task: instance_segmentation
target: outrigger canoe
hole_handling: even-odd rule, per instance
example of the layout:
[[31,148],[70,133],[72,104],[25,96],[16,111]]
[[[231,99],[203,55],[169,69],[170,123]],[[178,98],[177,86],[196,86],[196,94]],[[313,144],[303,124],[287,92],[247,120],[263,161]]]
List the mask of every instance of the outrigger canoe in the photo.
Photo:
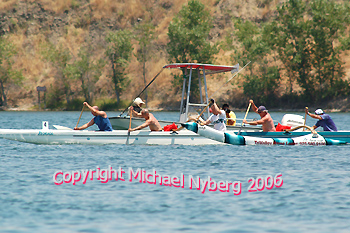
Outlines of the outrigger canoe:
[[310,134],[310,132],[305,135],[296,137],[282,138],[273,138],[275,137],[267,138],[257,137],[237,135],[235,133],[221,132],[206,126],[202,126],[194,122],[189,122],[187,123],[183,123],[182,126],[191,131],[209,139],[224,143],[235,145],[313,145],[317,146],[326,145],[335,145],[348,144],[345,141],[326,138],[320,135],[315,132]]
[[236,145],[333,145],[346,144],[347,141],[328,138],[319,134],[315,134],[304,132],[290,132],[296,135],[304,134],[302,136],[288,137],[256,137],[241,135],[237,135],[233,132],[221,132],[206,126],[201,126],[193,122],[181,124],[188,130],[183,130],[175,132],[153,132],[144,130],[131,132],[128,138],[128,130],[116,130],[108,132],[104,131],[91,131],[85,130],[81,131],[68,129],[49,129],[48,127],[41,129],[0,129],[0,138],[17,141],[38,144],[89,144],[93,145],[114,144],[126,144],[127,140],[129,145],[210,145],[226,143]]

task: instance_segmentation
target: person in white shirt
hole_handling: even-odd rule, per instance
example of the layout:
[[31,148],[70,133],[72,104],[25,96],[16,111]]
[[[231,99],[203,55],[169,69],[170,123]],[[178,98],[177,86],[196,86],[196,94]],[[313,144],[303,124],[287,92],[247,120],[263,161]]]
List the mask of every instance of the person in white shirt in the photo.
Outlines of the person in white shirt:
[[214,125],[214,129],[221,131],[226,131],[226,123],[225,125],[226,119],[226,114],[224,110],[220,110],[216,103],[215,103],[214,99],[209,100],[212,102],[211,111],[212,109],[212,115],[205,121],[201,121],[202,126],[203,125],[207,125],[211,123],[215,124]]

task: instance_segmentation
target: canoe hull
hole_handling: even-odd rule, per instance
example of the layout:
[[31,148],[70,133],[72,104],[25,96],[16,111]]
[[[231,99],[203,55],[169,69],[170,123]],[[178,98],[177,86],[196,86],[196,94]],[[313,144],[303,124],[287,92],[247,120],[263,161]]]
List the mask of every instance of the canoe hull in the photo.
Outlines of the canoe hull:
[[307,133],[301,136],[287,138],[269,137],[258,137],[237,135],[233,133],[223,132],[210,128],[206,126],[201,126],[193,122],[182,124],[185,128],[194,132],[204,137],[220,142],[235,145],[313,145],[317,146],[326,145],[337,145],[346,144],[347,142],[339,140],[327,139],[322,136],[317,134]]
[[[4,129],[0,129],[0,138],[36,144],[88,144],[92,145],[115,144],[126,144],[127,136],[127,130],[117,130],[109,132],[93,131],[55,130],[42,130]],[[176,133],[166,132],[136,131],[130,133],[129,142],[130,145],[202,145],[221,144],[221,143],[201,136],[187,130],[183,130]]]
[[[304,136],[311,133],[309,132],[311,131],[295,132],[245,132],[241,131],[240,135],[245,136],[257,137],[264,138],[290,138]],[[321,131],[317,133],[325,138],[325,139],[338,140],[350,143],[350,131],[341,131],[335,132],[325,131]]]

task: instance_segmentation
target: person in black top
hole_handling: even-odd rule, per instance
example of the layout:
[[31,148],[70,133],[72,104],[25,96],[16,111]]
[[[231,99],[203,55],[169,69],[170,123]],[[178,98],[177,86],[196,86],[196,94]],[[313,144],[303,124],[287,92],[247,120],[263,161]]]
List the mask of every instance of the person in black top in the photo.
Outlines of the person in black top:
[[143,102],[142,99],[138,97],[134,100],[133,105],[134,103],[133,110],[136,111],[138,113],[140,113],[142,110],[142,108],[141,108],[143,104],[145,104],[144,100]]

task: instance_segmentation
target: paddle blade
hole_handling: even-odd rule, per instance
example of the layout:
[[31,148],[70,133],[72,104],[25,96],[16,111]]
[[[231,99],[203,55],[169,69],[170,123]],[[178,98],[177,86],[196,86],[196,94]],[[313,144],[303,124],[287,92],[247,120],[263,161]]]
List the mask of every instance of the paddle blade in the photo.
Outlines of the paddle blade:
[[126,143],[126,145],[129,145],[129,142],[130,132],[128,132]]

